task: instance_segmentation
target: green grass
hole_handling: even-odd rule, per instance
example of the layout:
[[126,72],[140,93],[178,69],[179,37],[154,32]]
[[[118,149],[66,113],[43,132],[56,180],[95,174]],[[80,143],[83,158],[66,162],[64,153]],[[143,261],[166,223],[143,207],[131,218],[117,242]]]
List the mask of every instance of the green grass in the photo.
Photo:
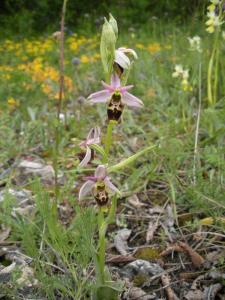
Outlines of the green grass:
[[[135,164],[113,175],[113,180],[125,195],[135,192],[150,193],[149,198],[160,204],[162,199],[151,194],[152,187],[161,182],[166,186],[164,193],[171,203],[176,203],[176,209],[199,213],[201,217],[223,217],[225,212],[224,194],[225,146],[224,142],[225,122],[224,85],[225,87],[224,44],[221,51],[218,103],[214,106],[208,106],[207,97],[207,69],[212,38],[204,32],[201,25],[176,29],[155,25],[153,30],[139,31],[127,34],[122,31],[118,46],[126,45],[137,50],[139,59],[135,64],[128,83],[135,83],[133,93],[142,99],[145,104],[145,109],[133,112],[126,110],[123,116],[122,124],[116,127],[112,163],[116,163],[148,145],[154,144],[158,145],[154,150],[140,158]],[[30,180],[24,187],[31,190],[35,198],[36,205],[35,214],[31,217],[10,217],[13,204],[8,198],[0,209],[0,223],[9,225],[11,229],[10,239],[19,241],[23,253],[33,258],[32,266],[35,270],[35,275],[41,286],[34,292],[37,297],[44,295],[49,299],[55,299],[56,295],[64,299],[86,299],[88,294],[93,288],[93,267],[96,243],[96,216],[94,207],[79,207],[77,197],[79,188],[82,183],[81,175],[76,171],[79,161],[77,157],[79,141],[83,139],[90,128],[97,125],[103,127],[104,135],[106,130],[106,114],[104,105],[91,106],[82,98],[100,89],[100,80],[104,79],[100,60],[73,66],[71,60],[75,57],[91,59],[99,50],[99,36],[79,38],[78,46],[71,50],[67,39],[65,46],[66,74],[74,83],[66,88],[66,109],[73,117],[68,119],[67,130],[62,124],[59,152],[59,167],[66,177],[65,183],[60,188],[59,198],[60,203],[66,201],[73,208],[74,216],[68,226],[61,224],[52,213],[53,187],[44,187],[36,180]],[[56,100],[52,99],[57,92],[57,80],[49,79],[48,66],[52,67],[53,78],[58,69],[58,44],[48,36],[47,39],[51,45],[50,49],[43,50],[43,44],[47,37],[41,37],[26,41],[20,40],[15,36],[10,48],[5,40],[1,40],[0,57],[1,66],[10,67],[8,71],[0,67],[0,78],[3,83],[0,88],[0,150],[1,168],[9,170],[0,180],[2,186],[15,187],[14,180],[15,172],[11,167],[11,160],[19,161],[22,156],[39,155],[49,163],[53,165],[54,137],[56,118]],[[194,90],[186,92],[181,89],[179,80],[171,77],[175,64],[181,64],[190,70],[190,83]],[[201,83],[202,101],[196,169],[196,183],[193,182],[194,146],[199,97],[199,85]],[[192,37],[193,33],[202,37],[203,52],[199,54],[188,50],[188,35]],[[2,286],[0,291],[9,297],[9,286]],[[138,49],[142,43],[146,48],[150,45],[157,50]],[[42,88],[42,83],[47,84],[51,91],[45,92]],[[18,299],[17,289],[10,290],[10,294]],[[41,67],[32,62],[38,58],[42,58]],[[200,60],[202,68],[201,82],[199,82],[199,64]],[[224,224],[217,222],[218,230],[224,229]],[[14,103],[6,103],[13,96]],[[25,68],[17,68],[25,62]],[[27,71],[28,63],[32,71]],[[201,28],[195,32],[195,27]],[[127,201],[125,197],[120,201]]]

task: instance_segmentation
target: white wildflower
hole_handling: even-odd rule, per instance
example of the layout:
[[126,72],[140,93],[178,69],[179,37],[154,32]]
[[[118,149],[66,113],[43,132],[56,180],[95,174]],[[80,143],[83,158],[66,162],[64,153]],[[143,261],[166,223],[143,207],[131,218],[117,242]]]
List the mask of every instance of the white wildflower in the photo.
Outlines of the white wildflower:
[[194,36],[193,38],[189,37],[188,38],[190,45],[190,49],[191,51],[195,51],[202,52],[201,45],[201,38],[198,36]]

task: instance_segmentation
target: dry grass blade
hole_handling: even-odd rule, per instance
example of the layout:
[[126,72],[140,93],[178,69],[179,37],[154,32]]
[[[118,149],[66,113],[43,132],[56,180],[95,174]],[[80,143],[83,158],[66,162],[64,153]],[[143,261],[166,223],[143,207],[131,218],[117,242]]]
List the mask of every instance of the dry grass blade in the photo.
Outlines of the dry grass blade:
[[147,232],[146,237],[146,242],[148,243],[153,240],[155,231],[157,230],[158,226],[158,222],[156,221],[155,223],[151,221],[149,223]]
[[174,252],[182,252],[184,251],[182,247],[177,244],[173,245],[169,247],[165,250],[160,253],[160,256],[166,256]]
[[136,260],[136,258],[130,255],[122,256],[124,255],[113,255],[111,254],[107,256],[106,261],[108,263],[126,263],[131,262]]
[[11,228],[9,227],[5,227],[5,229],[4,227],[0,233],[0,243],[3,242],[8,238],[11,231]]
[[163,286],[165,289],[167,295],[167,299],[170,300],[179,300],[179,299],[175,293],[174,292],[170,285],[171,285],[171,280],[168,274],[163,274],[161,277],[161,279]]
[[182,242],[178,242],[179,246],[183,248],[184,250],[190,257],[194,266],[198,268],[202,266],[202,265],[205,261],[203,257],[200,255],[187,244]]

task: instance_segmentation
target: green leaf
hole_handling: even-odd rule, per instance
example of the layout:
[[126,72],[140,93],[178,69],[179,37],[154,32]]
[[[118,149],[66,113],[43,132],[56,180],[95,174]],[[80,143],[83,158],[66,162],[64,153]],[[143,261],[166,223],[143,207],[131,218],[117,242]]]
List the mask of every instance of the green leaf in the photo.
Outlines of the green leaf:
[[103,161],[107,161],[107,156],[105,150],[100,146],[96,144],[93,144],[89,146],[89,147],[102,155],[102,159]]
[[123,169],[130,164],[136,161],[138,158],[156,147],[156,145],[152,145],[154,146],[150,146],[142,150],[141,150],[135,154],[126,159],[115,165],[108,168],[108,173],[112,172],[116,172],[120,170],[121,169]]

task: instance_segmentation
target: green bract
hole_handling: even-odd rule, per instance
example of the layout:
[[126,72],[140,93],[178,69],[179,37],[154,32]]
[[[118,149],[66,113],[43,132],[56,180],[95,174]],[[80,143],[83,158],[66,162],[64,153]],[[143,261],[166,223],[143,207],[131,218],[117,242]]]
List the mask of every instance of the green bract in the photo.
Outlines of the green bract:
[[113,14],[109,14],[110,19],[109,17],[109,23],[112,27],[114,31],[116,38],[117,40],[118,36],[118,29],[117,22],[113,16],[111,15]]
[[101,58],[103,66],[104,71],[106,74],[110,74],[111,72],[114,59],[115,48],[116,40],[117,39],[115,33],[115,22],[111,19],[110,23],[108,22],[106,18],[105,17],[105,22],[103,25],[101,38],[100,49]]

